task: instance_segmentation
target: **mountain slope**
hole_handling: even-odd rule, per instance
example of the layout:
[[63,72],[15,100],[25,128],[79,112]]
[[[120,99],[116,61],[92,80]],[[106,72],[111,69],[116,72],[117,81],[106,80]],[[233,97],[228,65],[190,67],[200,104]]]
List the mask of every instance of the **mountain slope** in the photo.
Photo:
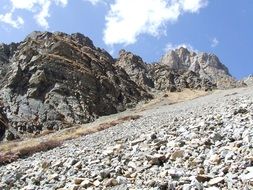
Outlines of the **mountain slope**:
[[191,52],[184,48],[177,49],[170,52],[163,57],[160,62],[153,64],[148,64],[143,61],[142,58],[130,52],[122,50],[119,55],[119,59],[113,59],[106,51],[96,47],[90,39],[79,33],[69,35],[64,33],[58,32],[53,33],[47,32],[34,32],[29,35],[21,43],[3,44],[0,45],[0,97],[2,114],[6,117],[8,122],[5,129],[1,130],[7,140],[9,140],[37,135],[46,130],[53,131],[60,130],[74,125],[93,121],[100,116],[113,114],[135,106],[138,102],[152,99],[155,94],[165,90],[170,92],[181,91],[185,88],[209,91],[218,88],[237,87],[237,81],[231,77],[226,67],[220,63],[219,59],[214,55],[204,53],[200,54]]
[[[46,129],[51,130],[58,130],[76,124],[90,122],[102,115],[112,114],[124,110],[128,107],[132,107],[140,101],[150,99],[151,95],[134,83],[124,71],[113,64],[114,60],[107,52],[98,48],[95,48],[91,40],[81,34],[75,34],[69,35],[62,33],[34,32],[19,44],[14,55],[10,57],[10,61],[1,62],[5,67],[5,71],[1,73],[0,95],[1,99],[4,104],[4,110],[10,122],[10,126],[16,130],[14,136],[18,137],[24,134],[37,134]],[[5,54],[7,58],[9,54]]]
[[37,153],[31,157],[0,167],[1,189],[87,189],[126,189],[147,189],[151,190],[160,189],[252,189],[253,172],[252,167],[253,154],[252,153],[253,91],[252,87],[220,91],[210,95],[182,103],[157,107],[156,108],[137,113],[143,115],[140,119],[119,124],[114,127],[70,141],[65,142],[63,146],[46,152]]

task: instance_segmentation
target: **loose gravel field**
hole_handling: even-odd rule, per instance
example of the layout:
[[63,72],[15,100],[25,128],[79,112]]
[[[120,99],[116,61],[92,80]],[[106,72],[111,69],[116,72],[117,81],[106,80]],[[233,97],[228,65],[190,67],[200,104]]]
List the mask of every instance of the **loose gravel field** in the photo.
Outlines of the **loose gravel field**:
[[47,190],[60,189],[64,190],[95,189],[132,190],[141,189],[202,190],[248,190],[253,189],[253,87],[214,92],[213,94],[191,100],[171,105],[158,105],[137,114],[142,115],[140,119],[119,124],[114,127],[70,141],[66,141],[62,146],[46,152],[37,153],[30,157],[0,167],[0,189]]

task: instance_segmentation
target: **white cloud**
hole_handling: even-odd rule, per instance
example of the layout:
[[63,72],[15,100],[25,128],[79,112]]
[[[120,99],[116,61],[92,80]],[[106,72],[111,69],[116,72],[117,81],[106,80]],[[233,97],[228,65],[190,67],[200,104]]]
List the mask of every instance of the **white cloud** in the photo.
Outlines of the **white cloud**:
[[20,17],[18,17],[15,19],[13,19],[13,14],[14,13],[10,12],[3,15],[0,15],[0,22],[2,22],[10,25],[15,28],[19,28],[24,24],[24,20]]
[[189,51],[197,52],[199,51],[192,46],[192,45],[185,43],[177,44],[167,43],[164,49],[165,54],[167,52],[168,52],[172,50],[179,49],[181,47],[187,48]]
[[85,0],[83,1],[89,2],[93,5],[97,5],[99,3],[103,2],[103,0]]
[[34,6],[35,2],[36,3],[38,2],[35,0],[27,0],[23,1],[17,0],[11,0],[12,5],[14,9],[22,9],[31,10]]
[[148,34],[156,37],[160,35],[165,33],[164,29],[164,25],[168,22],[173,22],[177,21],[178,17],[182,14],[187,12],[194,13],[199,11],[199,9],[207,5],[207,0],[115,0],[114,4],[111,5],[109,13],[106,16],[106,26],[104,30],[104,35],[103,40],[107,45],[122,44],[128,45],[136,42],[137,38],[140,34]]
[[44,4],[43,4],[40,12],[34,16],[34,17],[39,25],[46,29],[50,28],[49,27],[49,25],[47,19],[48,18],[50,17],[49,10],[51,3],[50,1],[45,1]]
[[213,48],[219,45],[219,40],[217,38],[213,38],[211,41],[211,47],[213,47]]
[[50,6],[54,3],[58,6],[64,7],[68,4],[68,0],[23,0],[25,1],[17,0],[10,0],[11,2],[11,10],[5,14],[4,15],[0,15],[0,22],[3,22],[10,25],[15,28],[20,28],[24,23],[24,19],[20,16],[19,16],[15,19],[13,19],[13,13],[17,10],[26,10],[33,13],[37,24],[46,29],[48,29],[49,25],[47,20],[50,16],[49,12]]
[[207,0],[181,0],[181,2],[180,2],[182,6],[184,11],[193,13],[198,12],[200,8],[207,6],[208,2]]
[[68,0],[55,0],[56,5],[64,7],[68,4]]

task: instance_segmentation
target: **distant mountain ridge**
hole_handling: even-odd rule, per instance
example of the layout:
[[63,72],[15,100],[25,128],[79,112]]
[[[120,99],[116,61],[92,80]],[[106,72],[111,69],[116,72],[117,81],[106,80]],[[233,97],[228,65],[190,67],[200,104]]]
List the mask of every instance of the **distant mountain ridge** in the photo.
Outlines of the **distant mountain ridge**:
[[185,48],[181,47],[181,48],[169,51],[166,55],[163,56],[161,60],[161,64],[168,65],[171,69],[192,71],[198,74],[199,74],[200,78],[204,78],[207,79],[213,83],[217,85],[217,87],[222,89],[227,88],[235,87],[238,85],[237,81],[233,78],[229,72],[228,68],[223,64],[222,64],[217,56],[213,54],[203,53],[197,53],[189,50]]
[[253,86],[253,74],[250,75],[242,80],[242,83],[243,81],[246,85],[250,86]]
[[0,138],[11,140],[28,136],[38,134],[45,130],[51,130],[56,131],[76,124],[80,124],[90,122],[103,115],[107,115],[119,112],[134,106],[139,102],[151,99],[154,92],[163,90],[176,91],[180,91],[185,88],[208,90],[219,88],[224,88],[235,87],[240,84],[230,75],[227,68],[221,64],[219,60],[215,55],[207,54],[198,54],[191,52],[184,48],[180,48],[167,53],[158,64],[147,64],[143,62],[142,58],[124,50],[121,51],[118,59],[113,59],[108,52],[102,49],[95,47],[91,39],[79,33],[69,35],[61,32],[52,33],[48,32],[33,32],[25,38],[25,40],[19,43],[5,44],[0,44],[0,103],[1,117],[7,118],[1,123],[0,130]]

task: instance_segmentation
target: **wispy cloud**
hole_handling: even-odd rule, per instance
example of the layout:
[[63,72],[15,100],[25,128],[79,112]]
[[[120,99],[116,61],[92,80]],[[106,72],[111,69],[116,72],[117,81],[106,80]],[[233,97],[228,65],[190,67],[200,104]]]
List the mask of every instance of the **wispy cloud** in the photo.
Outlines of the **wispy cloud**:
[[178,48],[182,47],[186,48],[191,51],[197,52],[199,51],[192,46],[192,45],[187,43],[175,44],[168,42],[170,43],[167,43],[164,49],[164,51],[165,53],[171,51],[171,50],[180,49]]
[[48,29],[49,25],[47,20],[50,16],[49,11],[50,7],[53,3],[59,6],[65,7],[67,5],[68,1],[69,0],[23,0],[25,1],[17,0],[10,0],[11,2],[11,8],[8,12],[4,14],[0,14],[0,22],[2,22],[11,26],[15,28],[19,28],[25,23],[24,19],[21,16],[17,16],[15,19],[13,15],[14,14],[16,10],[26,10],[30,12],[34,15],[34,19],[36,20],[37,24],[44,28],[44,29]]
[[107,45],[122,44],[126,45],[133,44],[137,41],[138,36],[141,34],[148,34],[156,37],[165,34],[164,26],[169,22],[173,22],[177,21],[180,15],[187,12],[194,13],[198,12],[200,8],[207,6],[208,2],[207,0],[115,0],[114,4],[111,4],[109,13],[106,16],[106,26],[104,30],[104,35],[103,40]]
[[13,17],[13,12],[9,12],[5,14],[1,14],[0,17],[0,22],[2,22],[10,25],[15,28],[20,28],[24,23],[24,22],[23,18],[19,16],[15,19]]
[[82,0],[88,2],[89,2],[93,5],[97,5],[99,3],[104,3],[104,1],[102,0]]
[[211,47],[213,47],[213,48],[218,46],[220,42],[219,41],[217,38],[213,38],[211,41]]

